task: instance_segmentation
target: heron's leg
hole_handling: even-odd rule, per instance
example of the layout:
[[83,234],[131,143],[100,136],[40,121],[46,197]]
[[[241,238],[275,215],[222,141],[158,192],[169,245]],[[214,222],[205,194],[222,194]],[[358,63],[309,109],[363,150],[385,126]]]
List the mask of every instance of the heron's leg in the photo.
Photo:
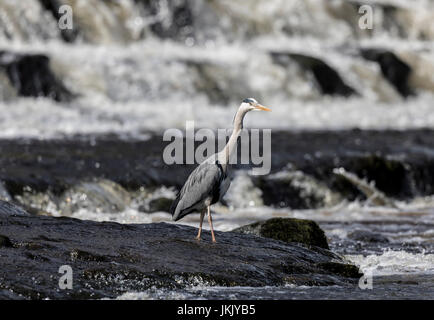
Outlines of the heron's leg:
[[212,238],[212,242],[214,242],[215,244],[216,241],[213,229],[212,220],[210,209],[210,206],[206,207],[208,208],[208,221],[210,226]]
[[200,224],[198,233],[195,239],[198,240],[200,240],[201,233],[202,229],[202,225],[205,213],[205,210],[203,210],[200,214]]

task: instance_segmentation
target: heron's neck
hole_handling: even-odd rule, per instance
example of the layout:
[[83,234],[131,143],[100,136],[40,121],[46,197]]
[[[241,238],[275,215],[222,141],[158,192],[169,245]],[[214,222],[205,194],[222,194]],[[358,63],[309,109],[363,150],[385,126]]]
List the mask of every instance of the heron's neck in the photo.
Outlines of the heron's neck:
[[218,159],[220,163],[224,168],[226,170],[227,165],[232,154],[237,144],[237,140],[240,134],[243,127],[243,121],[244,117],[248,110],[243,110],[239,109],[235,116],[234,121],[234,126],[233,131],[230,137],[228,142],[222,151],[219,152],[219,154]]

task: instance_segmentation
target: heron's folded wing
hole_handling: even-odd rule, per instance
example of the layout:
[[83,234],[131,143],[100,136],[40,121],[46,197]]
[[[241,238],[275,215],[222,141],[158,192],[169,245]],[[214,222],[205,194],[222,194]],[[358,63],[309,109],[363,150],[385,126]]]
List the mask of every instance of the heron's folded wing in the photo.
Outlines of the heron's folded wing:
[[191,173],[180,192],[178,196],[179,198],[176,208],[179,211],[191,208],[208,197],[213,197],[214,193],[218,191],[222,177],[222,172],[216,164],[202,163]]

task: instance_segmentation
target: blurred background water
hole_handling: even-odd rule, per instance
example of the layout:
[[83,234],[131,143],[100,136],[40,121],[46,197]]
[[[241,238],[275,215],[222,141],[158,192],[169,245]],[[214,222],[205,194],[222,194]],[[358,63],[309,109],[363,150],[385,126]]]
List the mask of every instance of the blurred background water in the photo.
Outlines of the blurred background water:
[[[266,118],[258,114],[249,115],[246,126],[289,129],[390,128],[409,128],[432,127],[434,120],[430,104],[434,92],[433,13],[432,1],[302,1],[140,1],[136,0],[102,1],[1,0],[0,39],[2,45],[0,106],[2,115],[0,135],[4,137],[30,136],[39,138],[80,133],[112,132],[139,135],[144,130],[163,130],[169,127],[183,127],[186,120],[195,120],[199,127],[224,128],[230,126],[235,108],[244,97],[253,96],[274,109]],[[61,88],[39,74],[39,83],[28,84],[22,79],[25,66],[38,69],[35,76],[44,70],[37,66],[39,60],[21,62],[19,55],[39,54],[48,57],[48,67],[62,84]],[[73,11],[73,30],[60,30],[57,21],[59,4],[69,4]],[[362,4],[369,4],[373,9],[373,29],[360,29],[359,21],[363,15],[357,11]]]
[[[245,127],[268,128],[285,132],[342,131],[343,136],[350,130],[420,130],[428,142],[422,148],[415,142],[403,158],[422,153],[430,162],[434,156],[434,143],[430,137],[434,124],[434,0],[296,0],[292,1],[238,0],[201,1],[183,0],[0,0],[0,139],[7,141],[24,141],[87,138],[110,135],[122,140],[145,141],[169,128],[184,128],[186,120],[194,120],[197,128],[229,128],[234,113],[242,98],[251,96],[274,111],[268,115],[253,113],[246,116]],[[315,195],[325,200],[316,206],[296,206],[283,202],[267,203],[263,191],[246,172],[238,172],[223,205],[216,206],[215,228],[225,231],[244,224],[277,216],[306,218],[316,220],[326,232],[332,248],[363,268],[371,268],[380,276],[400,275],[412,283],[407,287],[383,280],[381,289],[367,294],[347,289],[263,288],[263,297],[280,298],[339,297],[359,297],[390,298],[389,293],[399,288],[404,292],[399,297],[434,298],[434,246],[434,202],[429,171],[423,192],[413,192],[410,197],[392,199],[393,205],[358,197],[346,198],[296,168],[288,167],[274,172],[269,181],[285,181],[298,190],[301,198]],[[5,194],[19,202],[52,215],[68,215],[84,219],[117,221],[123,223],[145,223],[170,220],[170,215],[160,207],[146,214],[153,199],[173,199],[177,188],[162,184],[150,191],[143,186],[120,196],[121,205],[114,213],[104,209],[108,188],[103,182],[97,190],[84,186],[54,196],[49,192],[35,193],[30,186],[16,193],[6,182]],[[159,291],[126,295],[127,298],[248,297],[254,289],[194,288],[189,292],[178,293]],[[73,11],[73,30],[62,30],[58,27],[59,5],[68,4]],[[373,10],[373,29],[362,29],[359,25],[361,5],[369,5]],[[197,226],[198,217],[192,216],[180,222]],[[365,241],[367,233],[382,237],[383,241]],[[7,181],[9,172],[2,171],[2,179]],[[85,201],[92,196],[100,202]],[[71,202],[79,205],[67,207]]]

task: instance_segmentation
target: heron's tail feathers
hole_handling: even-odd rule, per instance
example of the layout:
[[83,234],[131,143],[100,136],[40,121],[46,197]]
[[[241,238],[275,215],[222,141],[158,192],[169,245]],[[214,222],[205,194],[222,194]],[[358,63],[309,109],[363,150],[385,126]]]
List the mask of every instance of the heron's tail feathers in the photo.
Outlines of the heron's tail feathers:
[[180,195],[179,192],[176,198],[173,202],[170,209],[170,212],[172,216],[173,221],[176,221],[180,219],[180,218],[176,211],[177,211],[176,209],[180,200]]

